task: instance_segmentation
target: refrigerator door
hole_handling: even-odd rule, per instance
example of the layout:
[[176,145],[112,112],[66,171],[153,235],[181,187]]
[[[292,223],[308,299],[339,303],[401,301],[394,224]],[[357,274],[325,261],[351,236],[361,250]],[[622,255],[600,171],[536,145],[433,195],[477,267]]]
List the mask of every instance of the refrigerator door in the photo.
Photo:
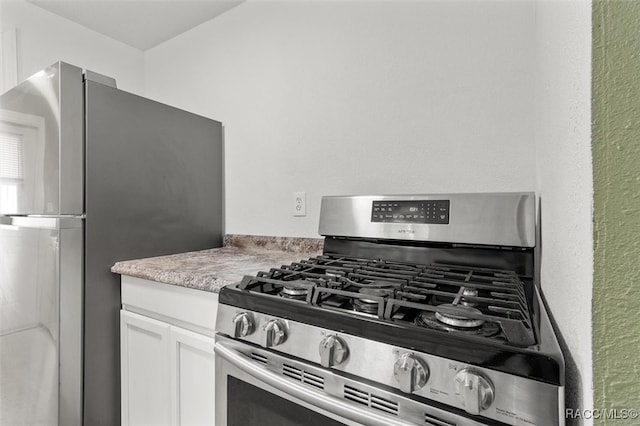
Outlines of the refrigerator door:
[[82,69],[60,62],[35,74],[27,80],[0,96],[0,214],[13,215],[40,215],[83,214],[83,174]]
[[120,422],[119,325],[120,295],[119,277],[108,270],[117,261],[218,247],[222,244],[222,123],[156,102],[89,80],[85,82],[86,98],[86,213],[85,300],[84,334],[85,350],[84,391],[84,421],[87,426],[111,426]]
[[80,425],[81,417],[80,395],[81,389],[81,341],[83,224],[80,218],[40,218],[0,216],[0,424],[5,425]]

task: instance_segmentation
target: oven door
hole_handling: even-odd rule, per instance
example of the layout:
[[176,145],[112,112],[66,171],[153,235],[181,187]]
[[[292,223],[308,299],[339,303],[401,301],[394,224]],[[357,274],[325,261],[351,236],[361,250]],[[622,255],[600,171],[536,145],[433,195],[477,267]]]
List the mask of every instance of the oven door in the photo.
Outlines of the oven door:
[[483,425],[470,419],[334,373],[329,370],[283,356],[218,334],[215,345],[216,359],[216,426],[259,426],[267,425],[290,426],[321,426],[347,425],[354,426],[395,426],[428,425],[446,426],[455,425]]

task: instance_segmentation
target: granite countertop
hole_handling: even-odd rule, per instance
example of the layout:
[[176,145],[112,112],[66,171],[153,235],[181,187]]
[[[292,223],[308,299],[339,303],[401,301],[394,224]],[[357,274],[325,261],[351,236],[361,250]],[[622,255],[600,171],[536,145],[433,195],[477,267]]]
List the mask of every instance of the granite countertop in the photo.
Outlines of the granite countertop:
[[117,262],[110,270],[114,273],[211,292],[219,292],[220,288],[228,284],[239,282],[246,275],[254,275],[260,271],[267,271],[272,268],[317,255],[322,253],[323,239],[254,236],[238,235],[226,235],[223,247],[191,252],[134,260]]

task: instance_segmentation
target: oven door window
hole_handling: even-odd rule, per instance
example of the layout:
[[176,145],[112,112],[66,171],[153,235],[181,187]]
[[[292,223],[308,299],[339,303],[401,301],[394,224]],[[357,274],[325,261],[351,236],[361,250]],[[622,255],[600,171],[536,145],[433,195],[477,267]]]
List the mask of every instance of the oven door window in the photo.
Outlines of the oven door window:
[[227,426],[298,426],[302,424],[306,426],[343,426],[344,424],[317,413],[231,376],[227,376]]

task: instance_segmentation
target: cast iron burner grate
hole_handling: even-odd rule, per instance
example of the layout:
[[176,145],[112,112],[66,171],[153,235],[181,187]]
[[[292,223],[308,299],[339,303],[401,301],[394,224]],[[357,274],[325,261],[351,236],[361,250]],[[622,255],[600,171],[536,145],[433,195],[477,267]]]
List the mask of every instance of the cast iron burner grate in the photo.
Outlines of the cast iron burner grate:
[[[515,272],[503,270],[470,266],[443,264],[434,263],[427,268],[419,278],[420,286],[407,286],[386,304],[385,319],[397,318],[400,312],[415,309],[422,311],[422,319],[431,319],[431,312],[438,322],[422,321],[421,324],[449,331],[458,331],[502,338],[509,343],[518,346],[532,346],[535,342],[532,321],[526,296],[524,283]],[[465,318],[461,321],[476,322],[473,326],[455,323],[460,318]]]
[[283,303],[301,302],[323,308],[372,317],[412,327],[425,327],[448,333],[481,336],[514,345],[526,347],[536,343],[524,283],[515,272],[504,270],[472,266],[437,263],[425,265],[373,259],[327,255],[322,255],[258,273],[256,277],[245,277],[239,287],[244,290],[282,298]]

